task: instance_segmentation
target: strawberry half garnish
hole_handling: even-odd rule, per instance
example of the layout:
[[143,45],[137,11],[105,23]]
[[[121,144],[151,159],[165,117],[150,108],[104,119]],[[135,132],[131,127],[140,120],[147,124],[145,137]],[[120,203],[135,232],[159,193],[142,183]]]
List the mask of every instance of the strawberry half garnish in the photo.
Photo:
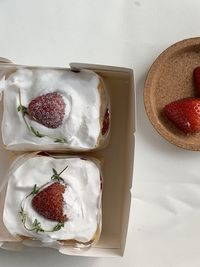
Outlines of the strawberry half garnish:
[[63,194],[65,190],[66,189],[64,185],[58,182],[55,182],[45,188],[32,198],[32,205],[35,210],[36,211],[45,218],[53,221],[62,222],[66,221],[67,219],[66,215],[64,215],[64,199]]
[[108,132],[110,124],[110,113],[108,108],[107,108],[104,116],[103,125],[101,132],[102,132],[102,135],[104,135]]
[[200,132],[200,99],[190,98],[186,98],[181,100],[173,102],[169,104],[164,107],[164,113],[167,118],[179,129],[185,133],[195,133]]
[[197,97],[198,96],[200,96],[200,66],[199,66],[195,68],[193,72],[193,76],[195,89]]
[[57,92],[52,92],[54,93],[49,93],[37,97],[30,102],[28,106],[28,113],[31,119],[49,128],[55,128],[59,127],[62,123],[65,113],[65,105],[66,107],[63,97]]

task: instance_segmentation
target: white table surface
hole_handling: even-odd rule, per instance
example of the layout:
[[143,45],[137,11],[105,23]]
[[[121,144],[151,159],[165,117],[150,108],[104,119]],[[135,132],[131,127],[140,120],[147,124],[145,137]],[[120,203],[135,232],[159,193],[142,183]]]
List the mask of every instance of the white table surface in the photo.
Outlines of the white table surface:
[[148,69],[155,58],[160,52],[174,42],[186,38],[200,35],[200,1],[194,0],[75,0],[0,0],[0,56],[9,58],[15,62],[23,64],[66,66],[71,62],[83,62],[105,64],[134,68],[137,96],[137,123],[135,164],[134,181],[134,199],[131,213],[129,230],[125,255],[122,259],[105,258],[101,259],[63,256],[54,251],[46,249],[37,249],[32,252],[19,253],[0,250],[0,266],[14,266],[18,267],[29,266],[69,266],[116,267],[120,266],[143,267],[200,267],[200,183],[199,166],[200,154],[179,149],[163,140],[152,128],[145,114],[143,104],[143,83]]

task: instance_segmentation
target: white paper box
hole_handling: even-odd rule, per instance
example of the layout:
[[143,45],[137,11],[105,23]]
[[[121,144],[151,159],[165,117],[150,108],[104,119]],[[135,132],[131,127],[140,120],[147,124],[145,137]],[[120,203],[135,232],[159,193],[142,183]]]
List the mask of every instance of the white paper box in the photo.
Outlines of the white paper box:
[[[102,209],[103,213],[102,232],[99,242],[93,247],[86,251],[77,250],[67,247],[62,247],[59,249],[60,253],[68,255],[90,256],[93,257],[122,256],[124,252],[126,240],[126,236],[128,227],[129,215],[131,200],[131,193],[133,169],[134,147],[135,115],[135,100],[133,82],[133,72],[131,69],[108,66],[73,63],[69,65],[73,69],[88,69],[93,70],[103,77],[111,99],[111,134],[109,143],[107,147],[95,152],[91,152],[87,154],[98,158],[103,161],[104,184],[103,189],[103,205]],[[2,216],[4,201],[4,195],[3,190],[0,195],[0,244],[2,248],[13,250],[20,250],[24,248],[23,244],[15,241],[7,231],[2,221]],[[2,141],[0,139],[0,179],[1,185],[0,189],[5,188],[6,182],[4,178],[9,166],[16,154],[12,152],[6,151],[3,147]],[[0,58],[0,69],[2,64],[9,64],[9,61]],[[1,103],[0,114],[2,118],[2,105]],[[37,246],[37,241],[35,245]]]

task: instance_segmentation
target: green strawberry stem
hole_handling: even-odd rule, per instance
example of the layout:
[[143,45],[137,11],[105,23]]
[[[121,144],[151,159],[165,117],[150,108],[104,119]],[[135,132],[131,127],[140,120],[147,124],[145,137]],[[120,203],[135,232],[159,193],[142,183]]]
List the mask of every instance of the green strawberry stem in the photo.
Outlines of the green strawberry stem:
[[17,111],[22,113],[22,117],[25,123],[25,124],[30,132],[31,132],[30,126],[29,125],[27,121],[26,120],[25,115],[28,114],[27,109],[27,108],[22,105],[21,96],[21,92],[19,89],[19,100],[20,106],[18,106]]
[[58,180],[60,183],[60,181],[64,182],[64,179],[61,177],[60,176],[68,167],[67,165],[60,173],[56,173],[58,172],[53,168],[52,167],[53,174],[51,178],[51,180]]

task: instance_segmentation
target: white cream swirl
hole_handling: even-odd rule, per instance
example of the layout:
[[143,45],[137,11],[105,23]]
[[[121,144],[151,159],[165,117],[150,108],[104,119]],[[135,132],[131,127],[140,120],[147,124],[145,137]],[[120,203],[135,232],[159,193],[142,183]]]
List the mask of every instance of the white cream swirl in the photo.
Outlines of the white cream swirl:
[[[99,220],[101,213],[101,190],[100,171],[96,164],[92,161],[73,157],[74,158],[57,159],[45,156],[35,156],[24,161],[17,169],[13,166],[14,173],[10,172],[4,208],[3,219],[5,225],[9,232],[14,236],[26,236],[41,240],[43,242],[52,242],[58,240],[68,240],[72,239],[81,242],[88,242],[93,238],[100,222]],[[59,231],[51,232],[37,233],[34,231],[27,231],[21,221],[21,218],[19,213],[21,203],[26,196],[31,192],[34,185],[41,186],[44,184],[49,182],[52,175],[52,168],[61,171],[65,166],[69,167],[62,173],[62,177],[67,185],[64,195],[64,212],[68,218],[63,227]],[[24,206],[27,216],[28,227],[30,228],[36,218],[40,222],[43,229],[51,229],[55,226],[55,222],[51,221],[40,215],[34,210],[31,203],[33,197],[29,197],[26,201]]]

